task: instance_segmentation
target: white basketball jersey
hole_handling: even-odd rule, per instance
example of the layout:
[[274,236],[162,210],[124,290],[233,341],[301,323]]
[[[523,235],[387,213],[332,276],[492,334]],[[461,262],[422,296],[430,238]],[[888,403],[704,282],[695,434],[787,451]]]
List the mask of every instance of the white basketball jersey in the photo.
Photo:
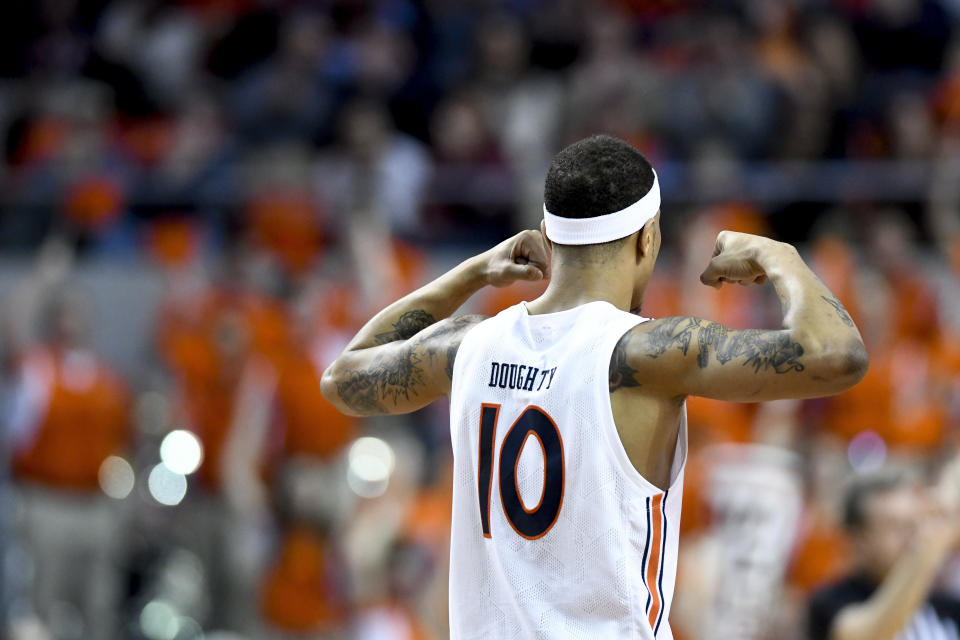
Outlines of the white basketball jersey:
[[450,622],[452,639],[673,639],[668,620],[675,581],[683,474],[686,455],[686,418],[683,410],[669,488],[663,492],[644,479],[631,464],[616,430],[609,397],[609,365],[613,349],[624,333],[644,319],[600,301],[557,313],[530,315],[522,303],[478,324],[465,337],[456,355],[451,394],[451,425],[454,456],[454,480],[450,575]]

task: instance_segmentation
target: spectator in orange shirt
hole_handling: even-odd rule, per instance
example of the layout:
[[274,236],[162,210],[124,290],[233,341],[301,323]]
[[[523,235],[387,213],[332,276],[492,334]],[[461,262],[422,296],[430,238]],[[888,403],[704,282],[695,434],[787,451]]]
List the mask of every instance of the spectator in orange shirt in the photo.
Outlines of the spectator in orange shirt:
[[[219,291],[210,286],[199,271],[170,271],[169,289],[160,311],[156,345],[162,360],[172,374],[173,390],[180,419],[175,426],[194,432],[203,448],[202,463],[190,481],[190,490],[176,514],[178,542],[199,556],[211,587],[211,608],[206,623],[214,627],[246,632],[255,621],[254,593],[263,553],[271,518],[265,507],[253,508],[266,502],[265,495],[227,491],[231,472],[227,449],[233,432],[270,411],[269,404],[275,384],[277,363],[284,355],[286,343],[286,316],[281,304],[253,290],[251,273],[240,273]],[[241,268],[238,260],[232,265],[237,272]]]
[[270,412],[269,402],[275,385],[276,373],[272,361],[252,348],[251,328],[245,317],[235,309],[220,309],[203,336],[206,347],[211,350],[213,367],[206,375],[185,385],[181,391],[185,427],[196,434],[203,448],[203,461],[196,474],[197,489],[188,494],[178,513],[182,520],[182,543],[199,555],[211,585],[212,605],[208,624],[238,632],[250,631],[255,621],[254,595],[256,577],[259,573],[266,544],[265,535],[271,525],[270,515],[263,506],[267,497],[256,493],[232,491],[230,479],[236,470],[229,448],[234,433],[244,430],[246,422],[268,420]]
[[318,532],[314,526],[294,525],[284,534],[281,550],[275,562],[266,573],[261,594],[261,607],[264,616],[271,626],[270,637],[276,637],[279,630],[301,638],[305,634],[323,633],[323,637],[335,638],[337,633],[346,627],[348,609],[342,583],[342,563],[328,541],[328,535]]
[[122,526],[118,526],[118,504],[100,492],[101,469],[108,457],[123,453],[128,441],[128,392],[108,365],[97,355],[87,340],[93,313],[88,298],[74,287],[57,292],[49,298],[40,324],[44,329],[43,340],[21,354],[15,368],[15,379],[7,409],[6,436],[12,458],[13,473],[22,505],[20,533],[33,565],[33,605],[38,616],[58,635],[63,631],[52,625],[65,609],[78,615],[80,636],[96,640],[113,637],[120,597],[120,578],[116,553],[121,548]]
[[342,453],[355,434],[356,420],[339,414],[321,395],[319,387],[321,374],[350,338],[324,315],[337,301],[308,289],[293,303],[291,341],[268,383],[261,388],[256,405],[239,415],[227,435],[224,450],[223,482],[228,499],[235,510],[276,518],[283,530],[281,550],[261,581],[260,610],[270,634],[337,629],[343,625],[344,587],[326,575],[327,567],[342,564],[336,546],[327,544],[331,531],[341,530],[353,510]]

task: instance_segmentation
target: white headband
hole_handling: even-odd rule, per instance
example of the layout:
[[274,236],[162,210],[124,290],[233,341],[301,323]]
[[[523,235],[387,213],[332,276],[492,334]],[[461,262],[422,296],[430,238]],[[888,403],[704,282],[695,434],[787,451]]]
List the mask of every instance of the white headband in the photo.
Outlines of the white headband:
[[567,245],[580,245],[604,243],[626,237],[641,229],[650,220],[655,217],[660,207],[661,199],[657,176],[654,171],[654,180],[650,191],[637,201],[623,209],[609,214],[588,218],[567,218],[552,214],[543,206],[546,234],[552,242]]

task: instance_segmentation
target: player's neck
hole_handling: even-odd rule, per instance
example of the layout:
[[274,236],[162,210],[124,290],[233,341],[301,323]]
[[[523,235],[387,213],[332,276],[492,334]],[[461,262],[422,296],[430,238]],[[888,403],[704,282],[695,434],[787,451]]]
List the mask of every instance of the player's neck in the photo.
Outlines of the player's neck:
[[564,268],[564,265],[555,262],[552,266],[551,280],[545,292],[539,298],[526,305],[530,312],[535,314],[548,313],[566,310],[595,301],[606,301],[625,311],[630,311],[633,292],[633,282],[631,274],[619,273],[617,269]]

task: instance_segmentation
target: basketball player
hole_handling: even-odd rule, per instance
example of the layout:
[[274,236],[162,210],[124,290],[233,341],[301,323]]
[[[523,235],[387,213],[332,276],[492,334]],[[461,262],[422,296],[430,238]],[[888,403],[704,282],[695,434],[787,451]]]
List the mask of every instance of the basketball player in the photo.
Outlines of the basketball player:
[[[546,180],[543,232],[526,231],[459,265],[431,283],[386,308],[367,323],[324,375],[323,392],[342,412],[358,415],[407,413],[449,394],[455,478],[451,548],[450,616],[451,638],[672,638],[668,621],[675,577],[686,440],[685,398],[690,395],[742,402],[835,395],[860,381],[867,368],[867,356],[857,328],[839,301],[807,267],[792,246],[761,237],[723,231],[701,281],[710,286],[772,282],[781,300],[784,317],[782,330],[735,330],[691,316],[649,320],[637,315],[660,248],[660,192],[651,163],[627,143],[608,136],[595,136],[568,146],[553,159]],[[545,294],[488,318],[450,315],[481,287],[550,278]]]

